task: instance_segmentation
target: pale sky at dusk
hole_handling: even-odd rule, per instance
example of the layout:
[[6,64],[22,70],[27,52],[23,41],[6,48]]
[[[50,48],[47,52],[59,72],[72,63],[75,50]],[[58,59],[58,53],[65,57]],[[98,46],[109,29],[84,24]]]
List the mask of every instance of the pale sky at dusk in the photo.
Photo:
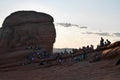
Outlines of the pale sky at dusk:
[[120,0],[0,0],[0,26],[2,26],[2,23],[5,18],[6,17],[10,14],[16,11],[21,10],[33,10],[35,11],[47,13],[53,16],[54,18],[55,23],[69,23],[76,24],[80,26],[85,26],[89,27],[86,29],[78,28],[73,26],[71,27],[64,27],[60,25],[56,25],[57,33],[56,43],[55,43],[54,47],[58,48],[71,47],[75,47],[77,48],[83,46],[83,45],[92,44],[96,45],[100,43],[99,42],[101,36],[107,39],[107,38],[113,42],[120,40]]

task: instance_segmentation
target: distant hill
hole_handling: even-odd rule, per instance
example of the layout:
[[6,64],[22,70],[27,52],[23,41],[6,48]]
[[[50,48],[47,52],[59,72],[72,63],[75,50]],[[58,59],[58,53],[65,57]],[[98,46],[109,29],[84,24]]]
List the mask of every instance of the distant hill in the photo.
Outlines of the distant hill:
[[53,54],[54,53],[64,52],[65,50],[66,49],[66,50],[69,54],[70,51],[71,53],[73,48],[58,48],[54,48],[53,50]]

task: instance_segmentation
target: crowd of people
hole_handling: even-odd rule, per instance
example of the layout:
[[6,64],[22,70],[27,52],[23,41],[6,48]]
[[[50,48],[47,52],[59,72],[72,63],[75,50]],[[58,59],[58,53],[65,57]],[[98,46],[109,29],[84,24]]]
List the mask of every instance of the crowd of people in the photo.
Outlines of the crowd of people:
[[105,41],[102,36],[100,42],[100,44],[96,47],[98,48],[105,47],[111,44],[111,43],[107,38],[106,41]]
[[[53,54],[45,51],[45,50],[41,48],[40,47],[38,51],[37,49],[34,53],[29,54],[26,56],[25,57],[25,61],[27,61],[22,64],[24,65],[33,63],[37,60],[39,60],[39,64],[41,65],[45,65],[46,63],[46,59],[54,59],[52,60],[56,61],[56,63],[60,64],[64,62],[66,62],[67,58],[64,58],[68,56],[70,60],[71,59],[73,61],[81,61],[86,59],[86,54],[85,50],[77,49],[73,49],[73,50],[69,52],[65,49],[64,52],[55,53]],[[77,54],[77,56],[73,56],[76,55]]]
[[[54,53],[55,54],[47,52],[42,48],[38,47],[33,47],[35,48],[29,47],[25,49],[32,49],[37,50],[35,52],[30,54],[25,57],[26,61],[27,60],[24,64],[24,65],[27,64],[34,63],[34,61],[38,60],[40,65],[46,65],[44,64],[48,63],[46,59],[53,59],[53,60],[57,62],[55,63],[61,64],[67,61],[65,60],[68,59],[68,58],[75,62],[86,60],[87,56],[85,56],[89,53],[91,53],[95,50],[93,45],[92,44],[90,45],[85,46],[87,47],[83,46],[82,48],[76,49],[72,49],[72,51],[68,52],[65,48],[64,52]],[[105,42],[104,40],[101,36],[100,45],[99,43],[99,48],[102,47],[110,45],[111,43],[107,38]],[[92,61],[89,62],[95,61],[99,61],[100,59],[100,58],[99,54],[94,54],[96,55],[93,55]]]

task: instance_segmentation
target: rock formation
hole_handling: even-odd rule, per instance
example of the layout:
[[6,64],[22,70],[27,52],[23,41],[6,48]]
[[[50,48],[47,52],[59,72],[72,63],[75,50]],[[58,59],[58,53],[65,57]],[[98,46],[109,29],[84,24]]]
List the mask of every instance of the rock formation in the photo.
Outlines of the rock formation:
[[7,17],[4,21],[2,25],[2,28],[0,30],[0,54],[12,51],[12,52],[16,50],[23,50],[28,47],[38,47],[43,48],[48,52],[52,52],[53,47],[53,43],[55,42],[56,35],[55,28],[53,22],[54,21],[52,17],[50,15],[43,13],[32,11],[20,11],[13,13]]

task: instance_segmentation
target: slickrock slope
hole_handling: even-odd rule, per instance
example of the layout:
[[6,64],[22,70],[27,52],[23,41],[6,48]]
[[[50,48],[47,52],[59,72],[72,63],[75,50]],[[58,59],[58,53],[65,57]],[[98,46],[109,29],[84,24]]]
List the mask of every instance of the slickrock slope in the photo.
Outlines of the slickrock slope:
[[[30,65],[18,66],[2,68],[0,70],[0,79],[3,80],[119,80],[120,78],[120,65],[115,65],[118,60],[119,58],[120,60],[120,46],[115,43],[111,44],[113,45],[109,45],[112,46],[104,50],[94,52],[87,55],[88,59],[75,63],[68,59],[67,62],[65,62],[61,64],[51,66],[39,65],[38,63],[28,64]],[[96,53],[98,54],[102,54],[102,60],[101,60],[97,62],[90,63],[89,61],[90,59],[88,58],[93,58],[90,56]]]

